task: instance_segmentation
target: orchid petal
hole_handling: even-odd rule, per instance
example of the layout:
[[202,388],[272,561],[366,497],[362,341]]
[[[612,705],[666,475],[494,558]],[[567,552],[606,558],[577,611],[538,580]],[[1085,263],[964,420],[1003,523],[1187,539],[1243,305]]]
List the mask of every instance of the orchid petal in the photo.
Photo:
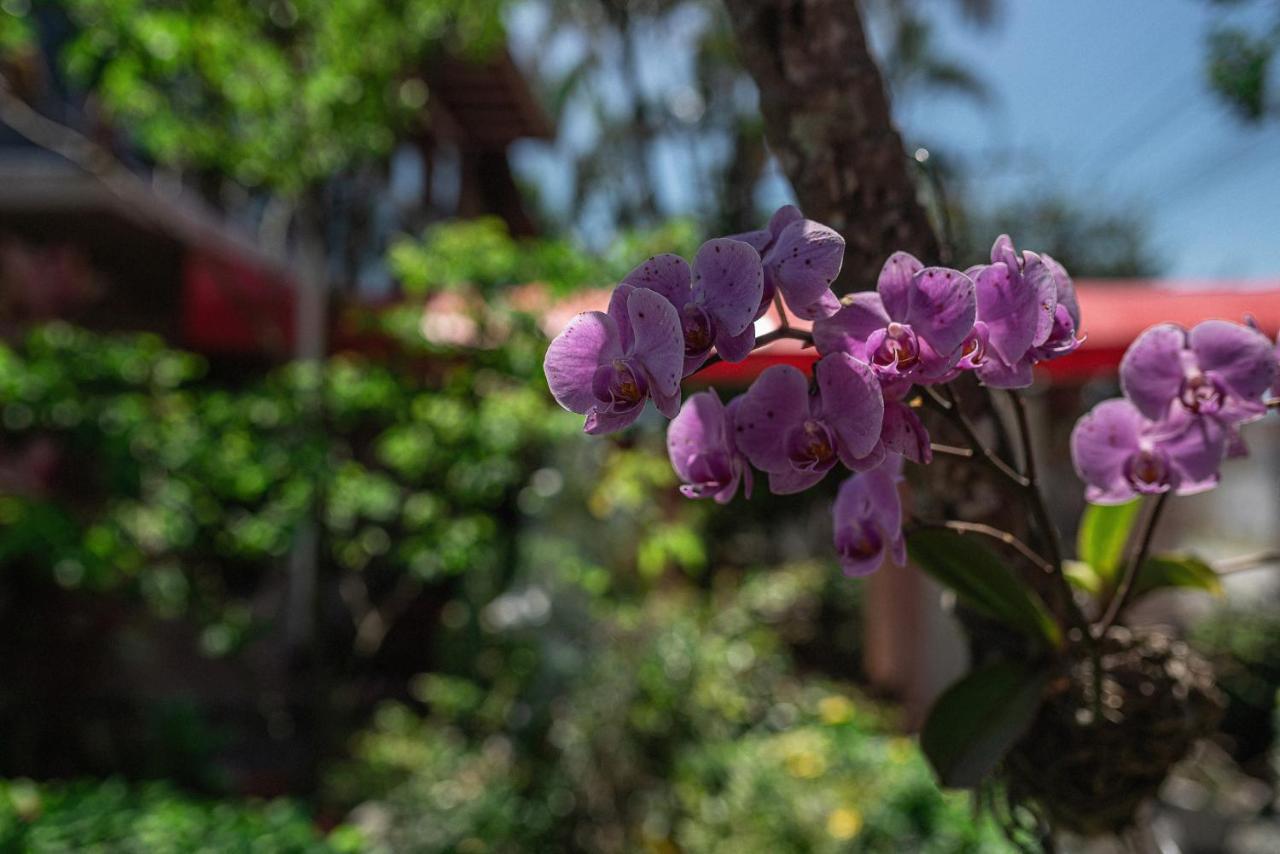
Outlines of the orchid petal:
[[949,268],[931,267],[919,271],[912,280],[907,320],[911,327],[939,353],[945,355],[958,348],[972,329],[975,321],[975,283],[961,272]]
[[1035,289],[1027,287],[1016,269],[1001,263],[995,263],[982,269],[976,282],[977,316],[987,325],[989,345],[1008,366],[1016,363],[1032,346],[1037,333],[1037,320],[1040,309],[1040,298]]
[[633,269],[623,278],[622,283],[633,287],[649,289],[665,297],[678,311],[692,301],[691,283],[692,279],[689,265],[683,258],[674,254],[666,253],[653,256]]
[[1152,420],[1158,420],[1166,414],[1170,403],[1178,396],[1184,377],[1182,354],[1186,341],[1186,333],[1181,327],[1171,324],[1159,324],[1144,331],[1130,346],[1122,358],[1119,369],[1120,384],[1125,394],[1142,413]]
[[819,299],[835,279],[841,268],[845,245],[844,239],[832,229],[810,220],[801,220],[790,223],[780,234],[765,258],[777,287],[781,291],[792,310],[810,305]]
[[858,358],[866,357],[865,343],[868,337],[875,331],[884,329],[891,321],[883,305],[881,297],[877,293],[862,292],[853,295],[847,303],[833,316],[816,321],[813,326],[813,335],[818,352],[824,355],[839,352],[848,353]]
[[678,395],[684,366],[684,342],[682,326],[679,314],[673,305],[658,293],[644,288],[636,288],[627,299],[628,315],[634,336],[633,352],[635,357],[646,369],[650,377],[655,402]]
[[924,268],[922,263],[911,254],[900,251],[894,253],[887,259],[880,272],[876,289],[890,318],[902,322],[907,322],[913,278]]
[[821,358],[816,365],[815,371],[823,405],[823,419],[835,432],[842,451],[854,457],[862,457],[871,452],[880,437],[884,414],[884,402],[876,375],[870,366],[845,353],[834,353]]
[[1141,432],[1145,422],[1142,415],[1129,401],[1117,398],[1100,403],[1078,421],[1073,430],[1070,439],[1071,453],[1076,472],[1092,490],[1089,500],[1098,503],[1119,503],[1135,494],[1124,475],[1124,466],[1129,457],[1141,447]]
[[885,402],[884,418],[881,439],[887,450],[919,464],[928,464],[932,459],[932,454],[930,437],[923,423],[910,407],[898,401]]
[[743,361],[753,351],[756,341],[755,329],[753,324],[749,324],[739,335],[729,335],[726,330],[718,329],[715,340],[716,351],[724,361],[734,363]]
[[1276,379],[1277,369],[1276,359],[1270,341],[1261,332],[1242,325],[1221,320],[1207,320],[1196,325],[1189,333],[1188,341],[1202,371],[1214,371],[1236,396],[1245,400],[1256,400],[1261,398]]
[[718,327],[724,328],[730,335],[738,335],[752,323],[763,293],[763,268],[759,253],[746,243],[726,238],[707,241],[700,247],[694,261],[694,292],[700,304],[715,321]]
[[612,318],[602,312],[594,311],[576,315],[549,346],[544,359],[544,371],[553,397],[564,409],[584,415],[598,402],[592,390],[595,372],[600,365],[622,356],[617,327]]
[[808,417],[809,411],[808,381],[800,371],[790,366],[775,365],[762,372],[745,394],[735,409],[734,441],[736,445],[753,465],[766,472],[785,472],[791,470],[792,465],[783,448],[783,438],[788,429]]

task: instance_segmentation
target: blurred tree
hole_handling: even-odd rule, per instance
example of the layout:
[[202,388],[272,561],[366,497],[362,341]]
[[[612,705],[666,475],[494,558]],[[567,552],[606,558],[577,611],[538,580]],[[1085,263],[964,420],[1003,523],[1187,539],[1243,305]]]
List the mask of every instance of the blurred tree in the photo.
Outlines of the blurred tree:
[[1270,25],[1238,23],[1228,18],[1212,27],[1208,36],[1207,74],[1211,90],[1245,122],[1256,123],[1280,116],[1280,101],[1274,93],[1275,79],[1272,62],[1280,48],[1280,9],[1275,9],[1274,4],[1258,3],[1253,0],[1209,0],[1213,5],[1223,8],[1253,7],[1256,11],[1268,5],[1273,7]]
[[[558,141],[555,162],[568,176],[572,191],[563,199],[549,192],[545,201],[549,216],[598,237],[611,226],[643,223],[670,214],[693,215],[715,232],[735,232],[757,227],[781,195],[775,163],[766,145],[756,89],[737,45],[726,5],[717,0],[547,0],[530,6],[544,10],[532,23],[528,42],[539,47],[529,56],[549,90],[547,98],[563,127],[573,129]],[[865,9],[876,30],[884,32],[882,61],[887,84],[896,97],[957,94],[983,100],[987,91],[959,59],[939,54],[922,2],[870,2]],[[990,0],[959,0],[956,4],[979,25],[991,22],[996,4]]]
[[1145,220],[1138,210],[1119,208],[1108,209],[1085,203],[1058,192],[1024,194],[1011,203],[984,209],[969,208],[952,201],[950,232],[955,240],[955,257],[961,265],[981,262],[988,257],[993,235],[1004,233],[1013,235],[1018,245],[1031,245],[1059,260],[1074,277],[1114,278],[1139,278],[1158,274],[1162,266],[1150,246]]

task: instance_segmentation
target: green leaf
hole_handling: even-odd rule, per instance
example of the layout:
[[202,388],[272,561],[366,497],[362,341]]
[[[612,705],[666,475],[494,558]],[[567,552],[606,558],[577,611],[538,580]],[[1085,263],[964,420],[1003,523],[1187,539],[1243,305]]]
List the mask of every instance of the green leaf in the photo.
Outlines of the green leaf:
[[1166,554],[1149,557],[1143,564],[1134,583],[1134,599],[1158,589],[1169,588],[1181,588],[1202,590],[1217,596],[1222,595],[1223,590],[1220,578],[1213,568],[1197,558],[1187,555]]
[[1141,501],[1136,499],[1128,503],[1117,505],[1089,505],[1082,515],[1077,540],[1077,553],[1079,560],[1091,566],[1105,587],[1113,587],[1123,563],[1125,547],[1141,506]]
[[989,618],[1003,623],[1035,639],[1056,648],[1061,642],[1061,630],[1038,595],[1023,584],[999,558],[974,538],[951,530],[927,529],[913,532],[908,540],[910,555],[921,568],[955,593],[965,605]]
[[1074,588],[1094,596],[1100,595],[1104,586],[1103,580],[1092,566],[1082,561],[1066,560],[1064,564],[1064,571],[1067,579]]
[[998,661],[974,671],[950,686],[933,705],[921,733],[921,746],[943,786],[964,788],[976,786],[997,766],[1011,747],[1024,735],[1036,716],[1049,675],[1048,671],[1022,662]]

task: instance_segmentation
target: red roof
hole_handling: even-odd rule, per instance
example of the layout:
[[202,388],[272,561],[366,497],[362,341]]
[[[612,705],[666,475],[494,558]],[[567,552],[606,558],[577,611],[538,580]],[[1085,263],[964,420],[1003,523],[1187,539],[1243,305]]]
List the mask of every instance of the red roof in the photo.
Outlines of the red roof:
[[[1250,315],[1262,331],[1274,339],[1280,329],[1280,280],[1246,282],[1139,280],[1088,280],[1076,282],[1086,341],[1075,353],[1041,366],[1045,374],[1056,382],[1077,382],[1114,373],[1127,346],[1146,328],[1159,322],[1173,322],[1189,327],[1204,319],[1217,318],[1239,321]],[[773,364],[789,364],[805,370],[816,358],[816,352],[795,340],[783,339],[756,351],[741,364],[718,363],[696,374],[699,381],[744,385]],[[593,292],[576,297],[570,305],[559,305],[545,316],[550,334],[558,332],[573,312],[594,309],[604,310],[608,300],[608,292]],[[757,336],[778,327],[778,315],[773,309],[757,323]],[[806,330],[811,324],[789,315],[790,325]]]

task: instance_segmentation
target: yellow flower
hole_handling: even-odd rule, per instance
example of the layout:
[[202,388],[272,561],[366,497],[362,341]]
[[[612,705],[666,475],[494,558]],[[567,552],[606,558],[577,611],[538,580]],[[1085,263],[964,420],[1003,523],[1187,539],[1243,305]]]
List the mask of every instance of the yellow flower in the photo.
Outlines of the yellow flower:
[[834,838],[842,841],[851,839],[857,835],[861,829],[863,822],[860,812],[850,807],[841,807],[831,812],[828,817],[827,824],[828,833]]
[[845,723],[852,719],[854,711],[854,704],[845,697],[837,695],[830,695],[822,699],[818,705],[819,712],[824,722],[829,725],[836,725]]

